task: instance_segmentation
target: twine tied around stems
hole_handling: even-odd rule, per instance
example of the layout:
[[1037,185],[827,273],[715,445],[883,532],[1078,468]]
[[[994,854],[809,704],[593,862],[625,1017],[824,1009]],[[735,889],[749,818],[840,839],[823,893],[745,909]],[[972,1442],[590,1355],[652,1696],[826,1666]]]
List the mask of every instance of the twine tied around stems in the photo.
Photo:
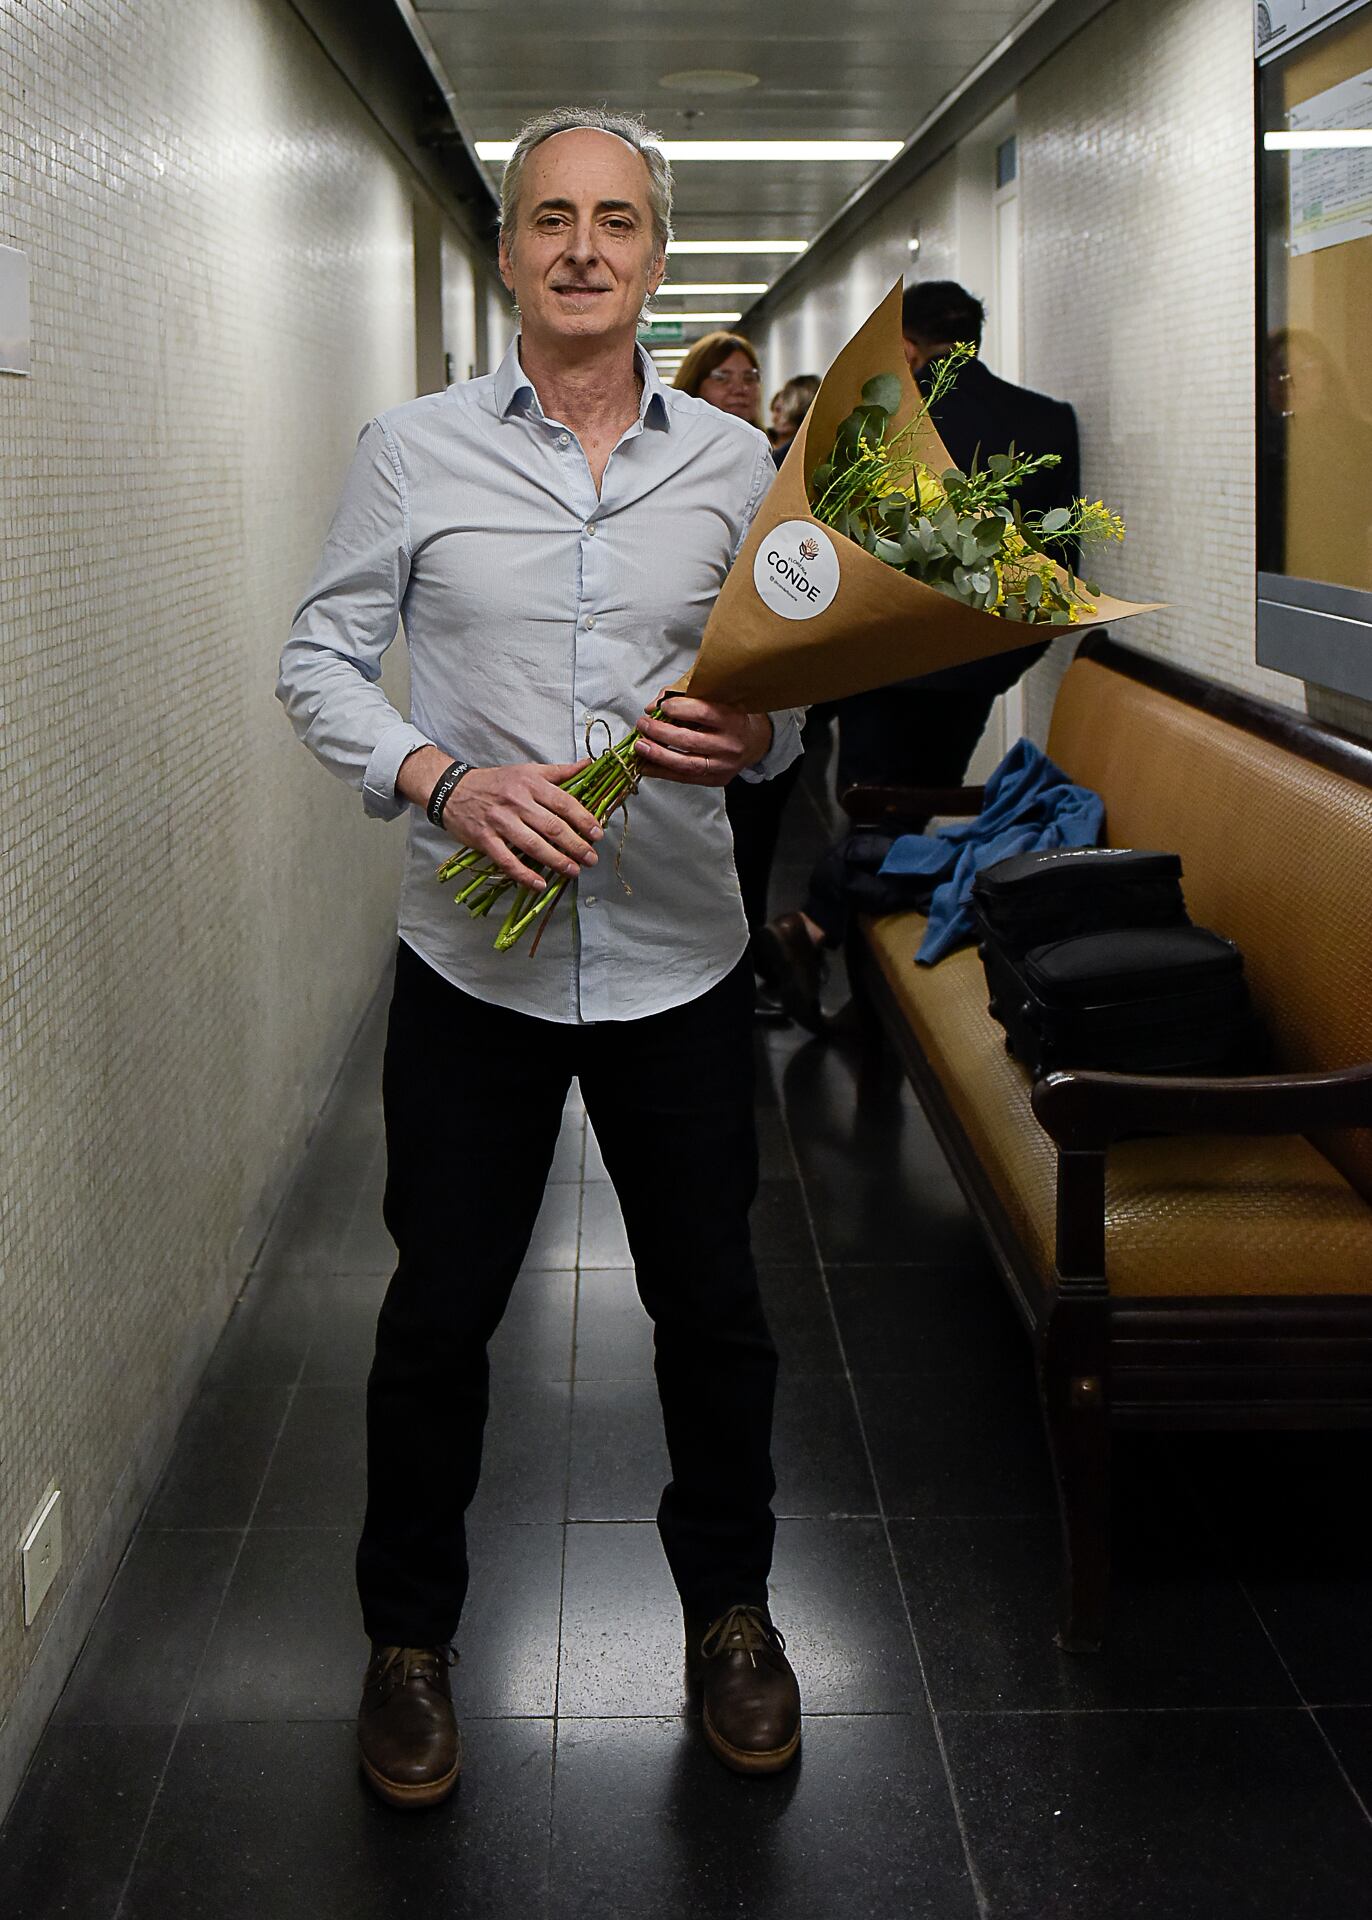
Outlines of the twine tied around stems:
[[[630,829],[629,798],[637,792],[642,776],[642,764],[631,749],[627,760],[620,754],[615,754],[625,768],[626,782],[624,791],[609,809],[605,816],[606,821],[615,810],[623,812],[623,828],[615,855],[614,874],[626,895],[632,895],[632,886],[622,874],[622,860]],[[605,753],[614,752],[612,731],[607,721],[602,716],[591,716],[587,721],[583,738],[587,756],[593,760],[599,758],[592,746],[592,737],[597,726],[604,730],[606,739]],[[537,938],[530,952],[536,951]]]

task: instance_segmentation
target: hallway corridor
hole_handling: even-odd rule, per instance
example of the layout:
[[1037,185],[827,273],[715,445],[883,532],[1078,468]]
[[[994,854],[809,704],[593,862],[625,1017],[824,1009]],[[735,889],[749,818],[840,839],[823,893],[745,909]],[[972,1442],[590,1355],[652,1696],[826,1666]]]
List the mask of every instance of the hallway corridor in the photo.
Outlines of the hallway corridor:
[[[773,1597],[807,1699],[804,1754],[789,1775],[750,1784],[721,1770],[681,1712],[679,1617],[651,1519],[665,1472],[646,1319],[637,1303],[615,1200],[574,1102],[526,1269],[493,1348],[494,1408],[473,1527],[475,1578],[454,1681],[467,1758],[458,1794],[435,1813],[397,1817],[358,1779],[352,1723],[364,1657],[350,1569],[363,1492],[363,1385],[390,1254],[380,1219],[382,993],[367,1019],[0,1841],[0,1910],[11,1920],[295,1920],[411,1913],[596,1920],[823,1920],[852,1911],[880,1920],[1111,1920],[1285,1920],[1365,1917],[1372,1878],[1372,1667],[1366,1624],[1372,1591],[1364,1525],[1368,1436],[1155,1439],[1120,1449],[1116,1624],[1105,1654],[1072,1660],[1052,1647],[1056,1530],[1027,1348],[924,1121],[905,1090],[858,1091],[856,1054],[787,1029],[759,1044],[762,1168],[755,1243],[784,1368],[776,1441],[780,1522]],[[797,804],[776,886],[785,895],[819,842],[817,815]]]

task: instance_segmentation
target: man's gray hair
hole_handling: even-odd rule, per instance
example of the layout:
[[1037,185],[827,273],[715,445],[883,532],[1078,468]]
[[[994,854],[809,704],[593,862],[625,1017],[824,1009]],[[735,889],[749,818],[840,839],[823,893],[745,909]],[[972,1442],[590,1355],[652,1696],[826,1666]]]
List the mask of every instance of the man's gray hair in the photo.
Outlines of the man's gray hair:
[[504,171],[501,190],[500,224],[507,241],[513,238],[524,165],[533,149],[549,138],[565,131],[587,129],[610,133],[638,151],[645,163],[649,178],[649,197],[655,240],[664,250],[671,238],[672,186],[671,169],[658,138],[640,118],[596,108],[567,107],[546,112],[529,121],[521,130]]

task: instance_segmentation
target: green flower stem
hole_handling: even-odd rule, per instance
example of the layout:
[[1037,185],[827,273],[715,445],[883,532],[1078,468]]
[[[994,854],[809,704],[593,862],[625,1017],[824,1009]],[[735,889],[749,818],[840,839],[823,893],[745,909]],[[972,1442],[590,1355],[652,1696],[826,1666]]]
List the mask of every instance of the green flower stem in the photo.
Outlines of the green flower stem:
[[[488,915],[497,900],[514,893],[495,941],[496,950],[509,951],[534,922],[548,914],[569,885],[575,887],[577,877],[558,873],[543,865],[539,869],[548,883],[542,891],[516,883],[477,848],[463,846],[438,868],[438,880],[446,882],[464,873],[471,877],[453,898],[476,918]],[[637,785],[640,771],[634,749],[640,734],[636,727],[560,786],[586,808],[602,827],[612,813],[624,806]],[[660,704],[652,709],[652,718],[660,718],[663,710]]]

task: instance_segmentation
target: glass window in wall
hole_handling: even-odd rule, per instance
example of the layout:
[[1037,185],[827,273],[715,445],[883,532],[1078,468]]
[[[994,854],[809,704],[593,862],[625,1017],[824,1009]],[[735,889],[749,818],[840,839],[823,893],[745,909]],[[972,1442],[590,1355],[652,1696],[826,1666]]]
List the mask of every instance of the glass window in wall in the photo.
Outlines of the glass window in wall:
[[[1367,6],[1259,69],[1261,246],[1259,421],[1259,568],[1265,575],[1346,590],[1343,598],[1323,597],[1323,613],[1372,615],[1360,596],[1372,594],[1372,6]],[[1285,596],[1319,614],[1322,596],[1294,591]],[[1261,591],[1283,598],[1282,590],[1269,580]],[[1372,639],[1368,638],[1368,673],[1372,676]]]

